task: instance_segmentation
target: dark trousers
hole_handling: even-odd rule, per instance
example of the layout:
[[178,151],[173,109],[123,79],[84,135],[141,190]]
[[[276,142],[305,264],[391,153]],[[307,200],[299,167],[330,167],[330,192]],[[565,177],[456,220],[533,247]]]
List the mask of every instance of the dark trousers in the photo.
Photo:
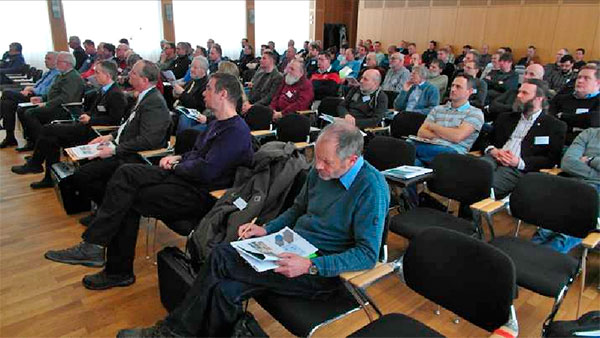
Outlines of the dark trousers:
[[61,119],[71,119],[70,115],[60,107],[37,107],[25,110],[18,109],[18,115],[23,126],[25,137],[29,142],[36,143],[42,131],[42,127],[54,120]]
[[34,151],[32,157],[32,162],[37,165],[41,165],[45,160],[46,164],[46,178],[50,179],[50,169],[52,165],[60,160],[60,147],[64,148],[78,145],[86,143],[93,138],[96,134],[89,126],[79,123],[69,123],[67,124],[48,124],[43,127],[39,138],[35,145]]
[[231,335],[233,325],[242,313],[242,305],[243,301],[259,293],[267,290],[274,293],[311,299],[325,299],[341,287],[340,278],[305,275],[294,278],[288,278],[278,273],[271,271],[260,273],[256,271],[242,259],[233,247],[228,242],[215,247],[211,253],[208,262],[203,268],[183,301],[166,319],[167,326],[175,332],[184,336],[222,337]]
[[497,161],[490,155],[486,155],[481,158],[487,161],[493,165],[494,170],[493,181],[492,186],[494,191],[494,195],[496,199],[501,199],[509,195],[513,191],[521,177],[525,174],[516,168],[499,165]]
[[7,136],[14,136],[14,133],[16,121],[16,113],[19,103],[29,102],[29,97],[22,95],[19,91],[13,90],[6,90],[2,92],[2,96],[0,99],[0,116],[3,120],[3,125],[7,133]]
[[117,169],[107,186],[102,206],[98,211],[94,220],[82,236],[85,241],[90,243],[107,246],[107,258],[106,271],[110,274],[132,274],[136,243],[139,225],[139,220],[141,215],[153,217],[162,220],[167,224],[172,221],[192,218],[197,219],[205,215],[214,204],[214,200],[207,191],[194,187],[193,184],[176,176],[171,172],[158,167],[141,164],[125,164]]

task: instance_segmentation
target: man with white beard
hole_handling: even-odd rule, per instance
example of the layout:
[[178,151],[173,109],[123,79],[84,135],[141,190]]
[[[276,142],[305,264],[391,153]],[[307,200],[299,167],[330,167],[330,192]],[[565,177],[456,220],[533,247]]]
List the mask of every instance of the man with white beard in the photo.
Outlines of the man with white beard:
[[306,78],[304,66],[303,62],[299,60],[293,60],[288,66],[285,72],[284,81],[275,94],[271,102],[270,107],[273,111],[273,120],[275,121],[286,115],[302,110],[309,110],[314,97],[312,82]]
[[349,123],[353,124],[362,129],[379,125],[383,117],[383,114],[387,111],[388,103],[387,95],[381,91],[380,86],[382,80],[379,72],[375,69],[367,69],[364,73],[360,81],[360,86],[352,87],[346,95],[344,100],[337,108],[338,115]]

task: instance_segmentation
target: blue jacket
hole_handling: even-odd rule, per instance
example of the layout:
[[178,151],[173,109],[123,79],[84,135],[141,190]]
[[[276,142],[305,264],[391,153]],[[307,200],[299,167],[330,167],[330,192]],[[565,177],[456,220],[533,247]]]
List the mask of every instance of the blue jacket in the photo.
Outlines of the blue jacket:
[[22,69],[25,64],[25,61],[21,53],[16,55],[9,55],[8,62],[6,62],[1,66],[0,70],[0,74],[17,74],[22,72]]
[[[433,85],[426,80],[421,86],[423,91],[419,98],[415,107],[410,111],[416,112],[427,115],[433,107],[439,105],[440,99],[439,94],[439,90]],[[413,86],[407,91],[402,90],[396,98],[394,102],[394,109],[400,111],[405,111],[407,106],[408,100],[411,93],[415,90],[415,86]]]

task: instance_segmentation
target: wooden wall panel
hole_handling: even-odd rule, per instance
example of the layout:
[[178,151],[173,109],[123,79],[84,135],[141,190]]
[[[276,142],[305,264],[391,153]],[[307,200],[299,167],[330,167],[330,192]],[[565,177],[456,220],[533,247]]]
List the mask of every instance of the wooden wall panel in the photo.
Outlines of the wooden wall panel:
[[[569,51],[574,52],[576,48],[582,47],[587,50],[592,50],[594,42],[594,34],[593,27],[596,26],[599,20],[600,10],[600,6],[570,5],[568,6],[562,6],[559,12],[557,22],[554,39],[552,46],[553,54],[559,49],[565,47],[569,49]],[[595,23],[595,25],[590,24]]]
[[525,55],[527,47],[531,44],[536,46],[538,56],[542,59],[551,59],[555,53],[552,47],[558,15],[558,6],[524,6],[521,10],[521,14],[515,39],[513,45],[513,51],[515,55]]
[[[174,26],[174,14],[172,8],[172,0],[161,0],[161,11],[163,27],[163,39],[174,42],[176,40]],[[169,21],[166,14],[165,7],[167,5],[171,6],[171,13],[172,19]]]
[[460,53],[462,50],[462,46],[466,44],[470,44],[478,49],[484,42],[484,29],[486,20],[487,8],[483,7],[459,7],[458,12],[454,38],[452,41],[443,44],[452,44],[455,48],[455,53]]
[[404,8],[388,8],[383,11],[383,27],[393,27],[393,29],[384,29],[381,36],[381,41],[383,45],[387,51],[387,46],[393,44],[398,45],[405,35],[404,33],[405,23],[405,12]]
[[363,10],[359,10],[358,26],[358,30],[357,39],[379,39],[382,35],[383,10],[379,9],[365,9]]
[[489,7],[487,11],[483,41],[481,41],[486,43],[494,50],[499,47],[508,45],[512,46],[511,42],[516,39],[521,8],[517,6],[498,6],[496,7]]
[[[444,44],[452,42],[454,39],[457,22],[458,11],[457,7],[449,8],[432,8],[429,20],[428,36],[427,40],[434,40],[438,41],[438,44]],[[418,46],[419,51],[428,47],[427,44],[423,46]]]
[[59,1],[60,11],[60,18],[55,18],[52,12],[52,4],[51,0],[47,0],[48,8],[48,15],[53,43],[54,51],[69,51],[67,34],[66,31],[66,27],[64,19],[64,12],[62,2],[63,1]]
[[597,28],[595,34],[594,45],[592,49],[593,50],[586,50],[586,55],[585,60],[599,60],[600,58],[600,20],[598,20]]
[[428,39],[428,27],[430,11],[429,8],[407,8],[404,15],[404,19],[402,23],[404,30],[402,40],[417,43],[417,50],[420,51],[424,48],[426,49],[428,45],[427,42],[431,39]]
[[330,23],[333,24],[345,24],[347,28],[347,36],[350,44],[353,45],[355,42],[357,29],[358,9],[359,0],[315,0],[315,39],[319,40],[323,40],[324,28],[324,24]]

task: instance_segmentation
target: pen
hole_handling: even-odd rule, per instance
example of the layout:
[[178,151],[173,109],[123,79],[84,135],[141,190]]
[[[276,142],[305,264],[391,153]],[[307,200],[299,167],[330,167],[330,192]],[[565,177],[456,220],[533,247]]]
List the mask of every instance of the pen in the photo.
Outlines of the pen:
[[[242,240],[245,234],[249,231],[250,227],[247,227],[238,238],[238,240]],[[255,218],[251,221],[251,224],[255,224],[255,223],[257,219],[257,217],[253,217]]]

